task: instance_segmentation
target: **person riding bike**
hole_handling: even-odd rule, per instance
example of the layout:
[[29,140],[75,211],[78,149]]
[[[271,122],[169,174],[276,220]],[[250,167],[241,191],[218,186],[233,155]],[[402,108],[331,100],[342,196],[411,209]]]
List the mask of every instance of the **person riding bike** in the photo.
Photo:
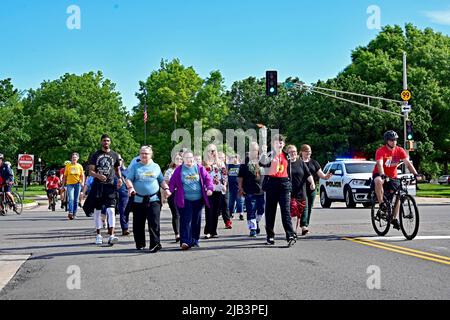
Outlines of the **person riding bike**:
[[[61,209],[68,205],[67,204],[65,201],[65,188],[61,186],[60,191]],[[64,177],[65,169],[66,166],[71,164],[71,161],[67,160],[64,162],[64,166],[59,172],[59,179],[62,183]]]
[[50,210],[52,209],[51,204],[52,206],[52,197],[54,193],[58,194],[58,190],[60,186],[61,180],[56,176],[56,172],[53,170],[51,170],[48,177],[47,178],[45,188],[46,186],[47,198],[48,196],[49,205],[48,209]]
[[[398,187],[398,182],[390,180],[385,187],[386,178],[397,179],[397,167],[402,160],[405,163],[409,170],[409,171],[413,173],[417,180],[421,179],[413,165],[410,161],[406,152],[402,147],[397,146],[398,135],[394,130],[389,130],[384,133],[384,143],[385,145],[377,149],[375,156],[376,164],[373,171],[373,175],[375,191],[379,204],[380,210],[386,212],[387,210],[387,206],[384,202],[383,197],[384,189],[385,188],[390,192],[395,192]],[[393,227],[398,230],[400,229],[398,218],[399,210],[399,202],[396,198],[393,216],[391,222]]]
[[10,167],[4,161],[4,155],[0,153],[0,190],[5,190],[6,195],[10,200],[13,204],[14,211],[15,209],[16,211],[16,206],[14,201],[14,197],[11,192],[11,187],[14,183],[14,178],[13,173]]

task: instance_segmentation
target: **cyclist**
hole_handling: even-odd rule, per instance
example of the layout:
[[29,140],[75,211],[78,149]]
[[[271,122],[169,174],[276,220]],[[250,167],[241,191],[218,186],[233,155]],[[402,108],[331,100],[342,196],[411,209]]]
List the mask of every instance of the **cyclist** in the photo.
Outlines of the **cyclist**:
[[[65,188],[61,186],[60,191],[61,209],[68,205],[67,204],[65,200]],[[66,166],[71,164],[71,161],[67,160],[64,163],[64,167],[60,169],[59,174],[59,178],[62,183],[64,177],[65,169]]]
[[16,206],[14,200],[14,198],[11,192],[11,186],[13,185],[14,181],[14,177],[11,168],[5,163],[4,162],[4,155],[0,153],[0,189],[5,191],[6,195],[10,200],[13,204],[14,211],[16,211]]
[[[387,206],[383,201],[384,185],[386,178],[397,179],[397,167],[402,160],[405,163],[409,170],[409,171],[413,173],[417,180],[421,179],[413,165],[409,160],[406,151],[401,147],[397,145],[398,134],[394,130],[389,130],[384,133],[384,146],[377,149],[375,157],[376,163],[375,167],[373,171],[373,176],[375,188],[375,192],[379,203],[380,210],[387,211]],[[391,221],[393,228],[399,230],[400,228],[399,222],[397,218],[399,213],[399,202],[397,198],[395,202],[394,213]],[[385,188],[391,192],[397,191],[398,183],[392,180],[387,183]]]
[[46,184],[45,186],[49,203],[48,209],[51,210],[51,205],[52,197],[54,193],[58,194],[58,190],[60,186],[61,180],[56,176],[56,172],[54,170],[50,170],[48,178],[47,176]]

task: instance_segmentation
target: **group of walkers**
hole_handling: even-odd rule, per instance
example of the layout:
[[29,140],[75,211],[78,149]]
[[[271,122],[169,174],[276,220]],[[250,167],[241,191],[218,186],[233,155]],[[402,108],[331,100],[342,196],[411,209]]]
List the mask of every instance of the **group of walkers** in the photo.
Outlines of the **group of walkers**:
[[[133,234],[137,251],[147,247],[145,229],[147,222],[150,241],[149,250],[153,253],[159,251],[162,247],[160,239],[160,217],[162,205],[165,199],[170,209],[175,240],[184,251],[199,246],[200,238],[207,239],[219,237],[218,232],[219,217],[222,216],[226,229],[231,229],[234,213],[243,221],[245,207],[249,237],[257,237],[261,232],[260,223],[265,214],[266,245],[275,244],[275,221],[278,204],[281,210],[281,218],[288,246],[292,246],[296,242],[298,229],[301,228],[301,235],[307,235],[316,188],[315,181],[319,177],[326,179],[330,178],[331,174],[324,175],[319,164],[311,158],[311,147],[303,144],[299,155],[295,146],[290,144],[285,151],[285,138],[281,135],[276,135],[272,142],[271,151],[267,153],[267,146],[260,146],[255,142],[250,143],[248,152],[242,160],[237,154],[230,156],[227,163],[225,154],[218,151],[216,144],[211,144],[206,147],[203,162],[202,156],[185,149],[175,154],[168,169],[163,173],[159,165],[154,162],[152,146],[142,146],[137,157],[125,168],[123,160],[119,154],[110,149],[111,138],[105,134],[101,137],[101,149],[89,157],[87,179],[82,166],[78,163],[79,155],[74,153],[62,173],[62,182],[52,174],[47,181],[47,190],[55,189],[58,183],[66,189],[68,201],[68,217],[71,221],[76,218],[79,194],[83,189],[85,200],[82,209],[87,213],[92,213],[97,234],[95,244],[100,245],[105,243],[100,230],[106,226],[109,236],[107,242],[111,246],[120,241],[115,234],[116,221],[115,216],[118,210],[123,235],[129,235],[128,226],[128,213],[133,212]],[[202,235],[201,225],[203,212],[205,212],[205,221]],[[294,217],[298,218],[294,228],[293,221]]]

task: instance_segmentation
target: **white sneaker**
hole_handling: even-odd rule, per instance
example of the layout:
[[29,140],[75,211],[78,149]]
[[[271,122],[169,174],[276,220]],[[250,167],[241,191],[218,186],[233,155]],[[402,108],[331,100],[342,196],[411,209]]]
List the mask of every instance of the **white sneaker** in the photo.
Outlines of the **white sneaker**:
[[113,245],[117,243],[118,243],[119,239],[116,237],[112,235],[109,238],[108,243],[109,245]]
[[101,245],[103,243],[103,239],[101,235],[99,233],[96,237],[96,239],[95,244],[97,245]]

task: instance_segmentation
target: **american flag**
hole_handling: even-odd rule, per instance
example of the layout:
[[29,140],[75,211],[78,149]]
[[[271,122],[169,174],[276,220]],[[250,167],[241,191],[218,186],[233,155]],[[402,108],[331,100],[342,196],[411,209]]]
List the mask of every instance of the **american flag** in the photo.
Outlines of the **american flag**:
[[143,117],[144,123],[146,123],[148,119],[147,111],[147,107],[145,101],[144,104],[144,112]]

